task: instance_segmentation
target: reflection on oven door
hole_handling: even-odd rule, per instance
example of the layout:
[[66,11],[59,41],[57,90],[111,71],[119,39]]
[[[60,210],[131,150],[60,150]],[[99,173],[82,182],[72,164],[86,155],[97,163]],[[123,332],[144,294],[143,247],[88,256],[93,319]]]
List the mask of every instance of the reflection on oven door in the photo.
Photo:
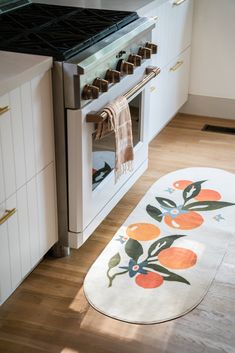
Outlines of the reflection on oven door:
[[[93,162],[92,167],[92,190],[94,190],[97,186],[101,184],[104,179],[110,174],[115,167],[115,137],[113,132],[99,140],[95,140],[95,132],[93,135],[92,142],[92,158]],[[129,102],[129,106],[131,115],[132,123],[133,143],[135,147],[140,141],[141,131],[141,93]]]

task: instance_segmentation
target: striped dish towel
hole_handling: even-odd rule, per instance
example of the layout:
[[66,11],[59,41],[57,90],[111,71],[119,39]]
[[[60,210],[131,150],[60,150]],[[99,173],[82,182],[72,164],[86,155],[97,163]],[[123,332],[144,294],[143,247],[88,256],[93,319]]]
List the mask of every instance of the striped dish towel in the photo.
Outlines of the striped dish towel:
[[116,151],[115,166],[115,170],[116,182],[120,176],[127,171],[132,171],[133,167],[132,162],[134,158],[133,144],[132,129],[132,124],[129,106],[127,100],[124,96],[120,96],[111,103],[106,106],[104,110],[108,115],[107,119],[99,123],[97,129],[95,139],[101,139],[106,136],[112,132],[114,132],[115,136],[115,147]]

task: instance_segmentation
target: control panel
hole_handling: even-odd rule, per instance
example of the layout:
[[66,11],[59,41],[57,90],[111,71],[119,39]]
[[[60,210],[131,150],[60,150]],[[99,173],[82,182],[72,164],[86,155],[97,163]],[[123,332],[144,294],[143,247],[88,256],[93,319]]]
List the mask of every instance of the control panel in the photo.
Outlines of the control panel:
[[137,52],[130,52],[128,55],[127,51],[123,50],[116,55],[117,62],[115,67],[109,67],[101,76],[93,78],[93,81],[87,83],[83,86],[81,95],[83,100],[87,100],[96,99],[99,97],[99,93],[107,92],[110,85],[120,82],[121,78],[126,75],[133,75],[135,67],[141,66],[143,60],[150,59],[152,54],[157,54],[157,45],[151,42],[146,42],[145,45],[138,47]]

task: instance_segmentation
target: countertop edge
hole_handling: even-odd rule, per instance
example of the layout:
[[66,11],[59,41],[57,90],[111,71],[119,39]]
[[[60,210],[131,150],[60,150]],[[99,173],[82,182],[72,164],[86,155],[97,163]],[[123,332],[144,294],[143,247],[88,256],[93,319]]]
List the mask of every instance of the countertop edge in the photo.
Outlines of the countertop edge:
[[[23,54],[10,52],[0,52],[0,96],[5,94],[18,87],[26,82],[31,80],[35,77],[51,69],[53,64],[53,60],[52,57],[48,57],[36,55]],[[23,60],[23,64],[19,65],[19,60]],[[6,61],[9,56],[9,62]],[[3,55],[1,58],[1,53]]]

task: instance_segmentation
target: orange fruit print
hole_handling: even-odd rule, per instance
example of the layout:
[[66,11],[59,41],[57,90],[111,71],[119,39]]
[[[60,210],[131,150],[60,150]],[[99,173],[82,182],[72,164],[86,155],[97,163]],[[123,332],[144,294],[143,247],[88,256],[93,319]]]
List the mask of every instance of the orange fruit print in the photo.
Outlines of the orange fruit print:
[[158,259],[161,264],[171,269],[186,269],[191,267],[195,265],[197,261],[197,255],[191,250],[185,248],[177,247],[172,247],[161,251],[158,256]]
[[176,229],[180,229],[184,230],[193,229],[199,227],[204,221],[203,217],[198,213],[193,211],[189,211],[188,213],[180,214],[174,218],[170,215],[165,215],[164,220],[167,225]]
[[183,190],[188,186],[193,183],[193,181],[187,180],[179,180],[175,182],[174,181],[173,185],[176,189]]
[[149,223],[135,223],[137,224],[132,224],[127,227],[126,233],[130,238],[141,241],[147,241],[152,240],[156,238],[160,235],[160,231],[159,227]]
[[160,274],[152,272],[148,272],[147,274],[140,274],[136,276],[135,281],[137,285],[144,288],[148,288],[150,289],[159,287],[164,281],[163,277]]
[[201,201],[217,201],[221,199],[221,197],[220,193],[214,190],[208,189],[202,189],[198,195],[196,196],[195,197],[196,200]]

